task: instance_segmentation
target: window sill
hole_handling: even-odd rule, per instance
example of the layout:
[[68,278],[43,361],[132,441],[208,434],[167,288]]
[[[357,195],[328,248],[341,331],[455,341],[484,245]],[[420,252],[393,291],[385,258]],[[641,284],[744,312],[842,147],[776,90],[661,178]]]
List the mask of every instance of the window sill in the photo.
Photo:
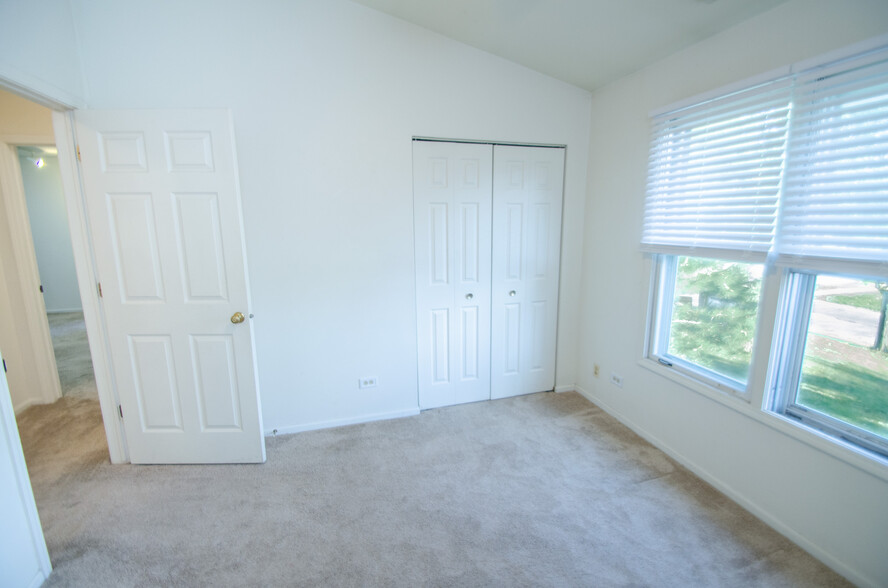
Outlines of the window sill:
[[702,395],[722,405],[845,463],[888,482],[888,459],[784,416],[752,406],[748,398],[738,395],[734,395],[694,379],[648,358],[644,358],[638,361],[640,366],[669,380],[687,389]]
[[704,381],[687,374],[683,371],[664,365],[652,358],[644,358],[639,361],[639,365],[672,381],[709,398],[733,408],[749,405],[749,399],[747,394],[739,392],[730,392],[720,387],[708,384]]

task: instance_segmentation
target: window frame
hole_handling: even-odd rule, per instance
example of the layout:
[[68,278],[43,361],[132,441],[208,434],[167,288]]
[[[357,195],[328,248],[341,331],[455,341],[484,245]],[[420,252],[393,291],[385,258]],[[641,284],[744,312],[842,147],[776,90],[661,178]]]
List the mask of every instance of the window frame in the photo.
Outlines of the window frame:
[[774,351],[769,367],[769,395],[764,406],[765,411],[784,416],[837,440],[847,442],[883,457],[888,457],[888,440],[845,421],[797,402],[807,344],[808,330],[814,299],[817,277],[821,275],[866,279],[884,280],[884,277],[786,267],[782,272],[780,298],[777,309],[777,322],[773,341]]
[[[765,280],[763,276],[757,307],[756,329],[753,338],[753,353],[750,361],[749,376],[745,384],[685,359],[672,355],[668,351],[671,330],[678,262],[678,257],[695,257],[688,255],[666,254],[653,255],[652,281],[653,286],[650,298],[648,333],[645,358],[673,371],[683,377],[710,388],[747,401],[751,399],[751,386],[755,361],[755,355],[762,310],[762,300]],[[732,261],[708,256],[708,259],[723,261]]]

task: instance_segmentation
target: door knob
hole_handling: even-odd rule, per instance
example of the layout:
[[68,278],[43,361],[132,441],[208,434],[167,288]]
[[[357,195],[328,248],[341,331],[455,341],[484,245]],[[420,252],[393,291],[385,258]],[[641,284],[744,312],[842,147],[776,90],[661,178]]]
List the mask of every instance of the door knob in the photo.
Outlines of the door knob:
[[469,300],[473,299],[473,294],[471,293],[467,293],[465,297],[468,301]]
[[516,295],[516,291],[515,290],[511,290],[509,293],[510,298],[511,297],[514,297]]
[[240,312],[237,312],[232,315],[230,319],[233,324],[238,324],[244,322],[245,318],[244,314]]

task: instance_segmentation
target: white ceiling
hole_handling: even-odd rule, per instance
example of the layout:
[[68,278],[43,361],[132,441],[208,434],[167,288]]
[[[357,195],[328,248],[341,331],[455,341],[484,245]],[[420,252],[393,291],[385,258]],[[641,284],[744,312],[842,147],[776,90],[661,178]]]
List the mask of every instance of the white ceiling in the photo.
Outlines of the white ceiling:
[[561,80],[591,91],[780,4],[786,0],[354,0],[359,3],[415,24]]

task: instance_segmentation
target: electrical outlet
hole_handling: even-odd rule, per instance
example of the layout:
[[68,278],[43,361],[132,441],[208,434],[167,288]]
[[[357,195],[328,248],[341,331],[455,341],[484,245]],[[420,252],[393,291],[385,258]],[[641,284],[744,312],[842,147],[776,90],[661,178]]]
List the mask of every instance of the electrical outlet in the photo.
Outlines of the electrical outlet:
[[610,382],[618,387],[622,388],[623,386],[623,377],[615,372],[611,372]]
[[374,377],[364,377],[359,379],[359,388],[363,389],[375,387],[377,384],[377,377],[373,376]]
[[593,374],[595,377],[599,377],[600,375],[600,367],[598,364],[594,364],[593,370]]

